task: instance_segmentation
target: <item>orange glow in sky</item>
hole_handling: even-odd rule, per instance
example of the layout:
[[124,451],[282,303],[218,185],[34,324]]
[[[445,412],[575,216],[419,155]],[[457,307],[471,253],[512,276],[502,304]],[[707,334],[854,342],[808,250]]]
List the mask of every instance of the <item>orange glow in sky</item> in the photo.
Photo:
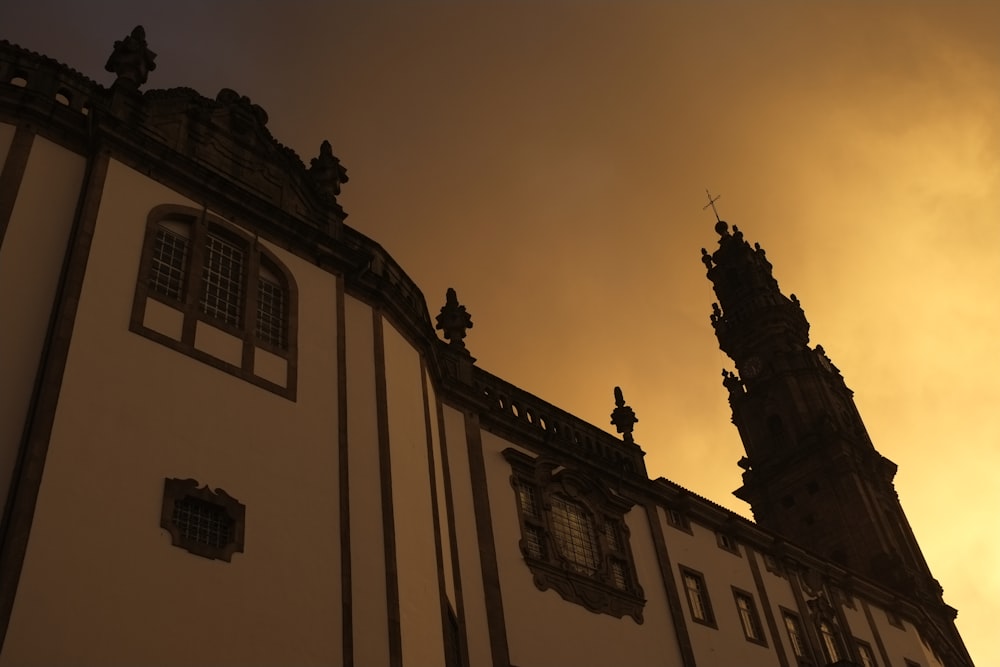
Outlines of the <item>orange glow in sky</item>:
[[465,342],[482,367],[607,430],[616,384],[639,417],[634,436],[647,452],[647,468],[748,517],[749,508],[730,494],[740,483],[741,442],[731,420],[719,371],[733,365],[718,349],[708,317],[714,297],[699,256],[717,243],[712,212],[703,210],[706,186],[720,195],[719,214],[765,248],[784,292],[797,294],[812,326],[812,342],[822,344],[851,387],[877,449],[900,466],[895,486],[931,569],[942,584],[973,659],[980,665],[1000,665],[995,629],[1000,613],[1000,540],[995,513],[1000,504],[1000,368],[996,353],[1000,332],[1000,5],[842,2],[831,3],[413,3],[291,4],[237,3],[171,3],[155,9],[130,3],[8,3],[0,12],[0,37],[52,56],[109,86],[103,66],[113,42],[141,22],[158,59],[147,88],[190,86],[209,97],[227,86],[268,110],[272,134],[308,160],[328,138],[351,175],[340,199],[352,225],[382,244],[422,288],[433,315],[452,286],[476,323]]

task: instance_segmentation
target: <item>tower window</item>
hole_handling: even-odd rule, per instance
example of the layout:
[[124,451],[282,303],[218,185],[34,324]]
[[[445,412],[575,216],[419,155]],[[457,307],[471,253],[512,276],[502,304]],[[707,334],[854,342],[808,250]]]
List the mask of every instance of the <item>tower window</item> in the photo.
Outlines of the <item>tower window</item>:
[[692,620],[699,623],[713,627],[717,627],[704,577],[701,573],[684,566],[680,566],[681,576]]
[[521,529],[520,551],[533,576],[534,583],[542,590],[555,589],[565,600],[579,604],[596,613],[605,613],[618,617],[627,614],[642,623],[643,594],[636,577],[624,516],[631,504],[602,487],[594,481],[565,469],[554,472],[556,465],[508,448],[503,454],[513,467],[512,483]]
[[735,603],[741,624],[746,640],[766,646],[766,642],[757,610],[754,600],[751,594],[733,587]]
[[[296,357],[295,332],[297,293],[292,275],[259,240],[249,237],[232,225],[203,211],[180,206],[162,205],[150,211],[132,314],[131,330],[291,399],[296,395],[294,386]],[[155,301],[159,320],[147,321],[150,300]],[[203,334],[212,340],[228,341],[217,345],[197,343]],[[211,326],[225,333],[213,336],[203,328]],[[166,315],[168,308],[179,314],[172,318]]]

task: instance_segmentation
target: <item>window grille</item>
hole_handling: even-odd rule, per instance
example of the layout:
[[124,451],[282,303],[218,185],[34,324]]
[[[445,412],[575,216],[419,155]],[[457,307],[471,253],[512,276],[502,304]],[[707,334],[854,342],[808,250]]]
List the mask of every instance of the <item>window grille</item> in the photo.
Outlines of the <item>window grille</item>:
[[215,235],[209,234],[206,241],[206,255],[203,273],[203,286],[201,300],[201,308],[204,313],[233,326],[239,326],[241,321],[244,262],[244,253],[239,247],[222,239]]
[[521,509],[524,514],[529,517],[537,520],[541,520],[541,515],[538,502],[537,495],[534,488],[525,484],[519,484],[518,487],[519,500]]
[[179,300],[183,299],[184,279],[188,256],[189,243],[188,239],[161,226],[156,233],[151,261],[148,283],[150,289],[166,297]]
[[559,551],[578,572],[592,574],[597,570],[599,561],[593,521],[590,515],[580,506],[556,495],[552,500],[552,509],[551,514],[554,540]]
[[256,335],[259,340],[281,348],[285,348],[285,337],[284,328],[285,316],[284,291],[278,283],[261,276],[258,282],[258,289]]
[[224,508],[209,502],[188,496],[174,502],[173,520],[180,534],[184,539],[214,547],[222,548],[232,542],[235,523],[233,519],[228,516]]
[[231,560],[233,554],[244,552],[245,516],[245,506],[219,488],[212,490],[205,486],[199,488],[197,480],[169,478],[164,480],[164,493],[161,513],[160,526],[170,533],[172,544],[196,555],[212,559]]

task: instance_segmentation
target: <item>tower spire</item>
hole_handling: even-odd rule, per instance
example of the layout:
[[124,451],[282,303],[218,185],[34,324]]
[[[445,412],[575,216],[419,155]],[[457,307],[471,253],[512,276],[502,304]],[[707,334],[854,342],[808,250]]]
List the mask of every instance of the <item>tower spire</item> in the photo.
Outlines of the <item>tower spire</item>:
[[739,374],[723,370],[723,383],[728,391],[733,418],[747,453],[741,460],[743,484],[734,494],[749,503],[758,523],[819,554],[886,583],[902,595],[928,603],[943,623],[950,624],[952,609],[942,601],[940,587],[932,575],[902,509],[892,481],[898,467],[875,449],[843,378],[821,346],[810,347],[809,325],[797,296],[782,293],[763,248],[748,243],[739,228],[717,220],[718,247],[712,254],[702,248],[702,259],[718,300],[712,307],[711,322],[722,350],[733,360]]

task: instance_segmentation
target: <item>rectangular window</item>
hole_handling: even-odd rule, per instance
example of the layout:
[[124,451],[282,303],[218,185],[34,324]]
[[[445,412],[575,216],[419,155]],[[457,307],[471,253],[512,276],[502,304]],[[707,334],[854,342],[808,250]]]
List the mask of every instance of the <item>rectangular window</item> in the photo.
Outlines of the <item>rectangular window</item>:
[[517,488],[519,506],[525,519],[524,532],[524,547],[528,556],[541,560],[546,557],[545,546],[545,531],[539,524],[542,520],[539,503],[536,491],[533,487],[519,482]]
[[832,625],[826,620],[819,621],[819,630],[822,647],[828,662],[837,662],[841,658],[836,635]]
[[239,326],[241,322],[242,308],[242,291],[244,267],[244,252],[238,247],[210,233],[206,241],[206,255],[203,273],[203,286],[201,298],[201,308],[204,313],[233,326]]
[[719,532],[716,533],[718,546],[723,549],[732,553],[739,555],[739,550],[735,539],[727,533]]
[[681,510],[670,508],[672,509],[667,509],[667,516],[668,524],[677,529],[690,533],[692,532],[690,522],[685,514]]
[[703,574],[681,566],[681,572],[682,578],[691,616],[694,621],[715,627],[715,620]]
[[807,658],[803,633],[799,617],[791,612],[783,610],[782,614],[784,623],[792,651],[796,658],[802,660]]
[[856,639],[855,640],[862,667],[878,667],[878,663],[875,659],[871,646],[862,640]]
[[745,637],[749,641],[764,645],[766,644],[759,616],[752,595],[739,589],[733,588],[733,592],[740,621]]

